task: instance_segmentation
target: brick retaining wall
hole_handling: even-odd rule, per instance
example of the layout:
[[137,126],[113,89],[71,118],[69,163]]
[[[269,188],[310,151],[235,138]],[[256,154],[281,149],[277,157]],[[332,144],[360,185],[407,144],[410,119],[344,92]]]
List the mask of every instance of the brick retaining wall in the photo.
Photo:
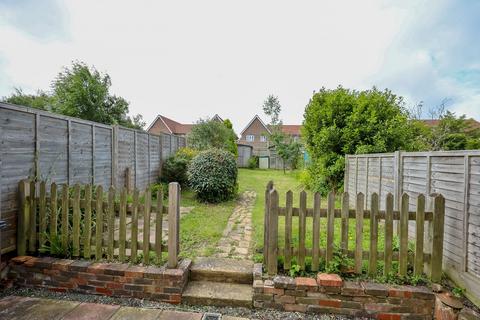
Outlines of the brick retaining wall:
[[11,259],[8,277],[13,280],[15,284],[27,287],[44,288],[52,291],[63,292],[71,292],[122,297],[130,297],[162,301],[170,303],[177,304],[181,302],[181,295],[187,283],[191,261],[187,259],[181,261],[176,269],[169,269],[151,266],[145,267],[119,263],[99,263],[83,260],[73,260],[44,257],[19,256]]
[[435,301],[435,294],[426,287],[401,286],[393,286],[366,282],[344,281],[337,275],[319,273],[317,279],[300,277],[294,278],[282,276],[277,276],[272,279],[263,279],[254,269],[254,308],[272,308],[287,311],[327,314],[331,313],[357,317],[368,317],[383,320],[420,319],[432,319]]

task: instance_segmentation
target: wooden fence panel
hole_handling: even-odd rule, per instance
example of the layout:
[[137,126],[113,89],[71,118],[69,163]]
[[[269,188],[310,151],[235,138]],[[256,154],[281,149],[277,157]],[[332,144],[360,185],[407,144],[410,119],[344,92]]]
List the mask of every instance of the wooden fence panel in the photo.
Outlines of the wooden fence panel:
[[[0,254],[15,250],[18,206],[18,181],[25,179],[56,182],[58,186],[66,183],[72,185],[76,183],[97,185],[101,185],[107,190],[111,184],[120,189],[124,186],[125,168],[130,167],[134,180],[136,176],[135,165],[136,152],[134,135],[138,134],[146,143],[140,147],[145,149],[139,157],[140,175],[136,186],[142,189],[157,181],[161,166],[161,157],[166,158],[180,146],[185,146],[185,138],[166,135],[159,136],[116,126],[111,126],[15,105],[0,103],[0,153],[2,157],[0,164],[0,218],[6,222],[8,228],[2,231]],[[175,140],[172,150],[170,146],[170,140]],[[167,140],[166,148],[161,144]],[[51,186],[47,185],[47,193]]]

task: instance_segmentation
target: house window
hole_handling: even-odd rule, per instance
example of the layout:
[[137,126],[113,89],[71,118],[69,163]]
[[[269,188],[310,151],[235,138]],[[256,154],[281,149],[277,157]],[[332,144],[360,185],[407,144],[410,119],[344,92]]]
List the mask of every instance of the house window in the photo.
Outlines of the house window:
[[248,135],[247,134],[246,139],[248,142],[253,142],[254,140],[254,135]]
[[267,141],[267,137],[263,135],[260,136],[260,141],[262,142],[266,142]]

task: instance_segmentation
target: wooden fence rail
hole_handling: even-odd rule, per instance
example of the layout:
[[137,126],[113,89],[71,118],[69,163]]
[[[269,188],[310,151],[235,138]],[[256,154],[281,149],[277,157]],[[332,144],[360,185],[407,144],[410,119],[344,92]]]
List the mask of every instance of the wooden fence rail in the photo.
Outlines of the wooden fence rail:
[[[136,187],[130,195],[125,187],[119,192],[112,186],[105,193],[102,186],[97,186],[94,192],[91,185],[74,184],[73,191],[66,183],[59,189],[55,183],[50,184],[50,192],[48,196],[46,182],[30,182],[22,179],[19,183],[19,208],[17,238],[17,249],[18,255],[38,252],[45,248],[60,247],[60,254],[99,260],[105,258],[109,260],[117,259],[124,263],[128,256],[132,262],[136,262],[141,250],[143,263],[150,263],[150,251],[156,254],[157,262],[161,261],[163,252],[168,252],[168,268],[176,268],[179,250],[180,185],[176,183],[169,183],[169,207],[163,205],[163,193],[159,190],[153,204],[151,191],[148,187],[142,194],[143,203],[141,203],[140,191]],[[168,246],[162,243],[163,230],[162,221],[164,215],[168,215]],[[139,220],[143,222],[143,239],[139,242]],[[153,244],[151,240],[151,219],[155,222]],[[131,228],[127,235],[127,214],[130,215]],[[130,196],[131,203],[126,202]]]
[[[278,273],[278,257],[283,256],[284,263],[283,268],[288,271],[292,265],[292,257],[296,257],[296,263],[305,271],[305,260],[307,256],[312,258],[312,271],[318,271],[320,258],[325,259],[325,264],[329,265],[333,258],[336,244],[342,253],[354,259],[355,273],[361,274],[364,260],[368,261],[368,274],[373,277],[377,272],[377,261],[384,260],[384,274],[388,275],[392,270],[392,261],[398,261],[398,272],[400,276],[406,276],[409,262],[413,265],[415,276],[423,273],[425,263],[432,281],[437,282],[441,280],[444,225],[445,201],[442,195],[435,195],[433,212],[425,212],[425,195],[419,195],[416,202],[416,211],[409,211],[409,194],[402,194],[400,211],[394,211],[394,197],[390,193],[386,195],[386,208],[383,212],[379,210],[379,196],[375,193],[371,194],[370,209],[365,209],[365,196],[361,193],[357,194],[355,211],[348,208],[350,195],[346,192],[341,195],[341,209],[335,209],[335,195],[332,191],[328,196],[326,209],[321,208],[321,195],[315,192],[313,202],[313,208],[307,208],[307,195],[305,191],[300,192],[298,208],[293,207],[293,194],[291,190],[286,193],[286,207],[280,207],[278,191],[274,189],[273,184],[269,183],[266,188],[264,243],[264,260],[269,276]],[[433,240],[428,254],[424,249],[424,227],[425,221],[431,221],[433,226]],[[415,249],[413,253],[409,253],[408,244],[408,234],[409,220],[415,221]],[[399,244],[399,250],[395,251],[393,247],[393,220],[398,220],[400,225]],[[305,243],[306,239],[307,217],[312,217],[312,248],[307,248]],[[350,250],[348,240],[349,225],[353,218],[355,222],[355,247]],[[298,246],[292,242],[292,217],[298,217]],[[380,253],[378,249],[379,229],[379,223],[384,223],[384,251]],[[369,247],[366,251],[363,246],[365,219],[369,224]],[[339,243],[335,243],[335,219],[341,219]],[[320,231],[326,236],[326,248],[320,248]],[[279,230],[279,216],[285,217],[285,230]],[[283,248],[279,245],[279,232],[285,232]],[[320,222],[320,218],[326,218],[326,230],[320,230]]]

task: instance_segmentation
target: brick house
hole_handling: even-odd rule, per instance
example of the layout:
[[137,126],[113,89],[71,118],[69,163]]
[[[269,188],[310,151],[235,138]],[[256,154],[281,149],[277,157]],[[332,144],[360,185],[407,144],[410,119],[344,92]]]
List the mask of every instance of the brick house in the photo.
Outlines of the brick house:
[[[173,134],[179,136],[185,137],[187,135],[191,132],[192,128],[195,124],[194,123],[190,124],[183,124],[159,114],[156,118],[148,128],[147,132],[155,134],[165,133],[168,134]],[[217,113],[211,119],[216,121],[223,122],[223,120]]]
[[[262,166],[274,167],[278,168],[280,166],[274,149],[269,141],[269,136],[271,133],[269,126],[265,124],[259,116],[255,115],[251,121],[247,125],[240,134],[240,137],[236,143],[240,146],[252,146],[252,155],[260,157],[260,162],[265,161]],[[286,134],[293,137],[294,140],[299,140],[301,137],[301,125],[282,125],[282,131]]]

